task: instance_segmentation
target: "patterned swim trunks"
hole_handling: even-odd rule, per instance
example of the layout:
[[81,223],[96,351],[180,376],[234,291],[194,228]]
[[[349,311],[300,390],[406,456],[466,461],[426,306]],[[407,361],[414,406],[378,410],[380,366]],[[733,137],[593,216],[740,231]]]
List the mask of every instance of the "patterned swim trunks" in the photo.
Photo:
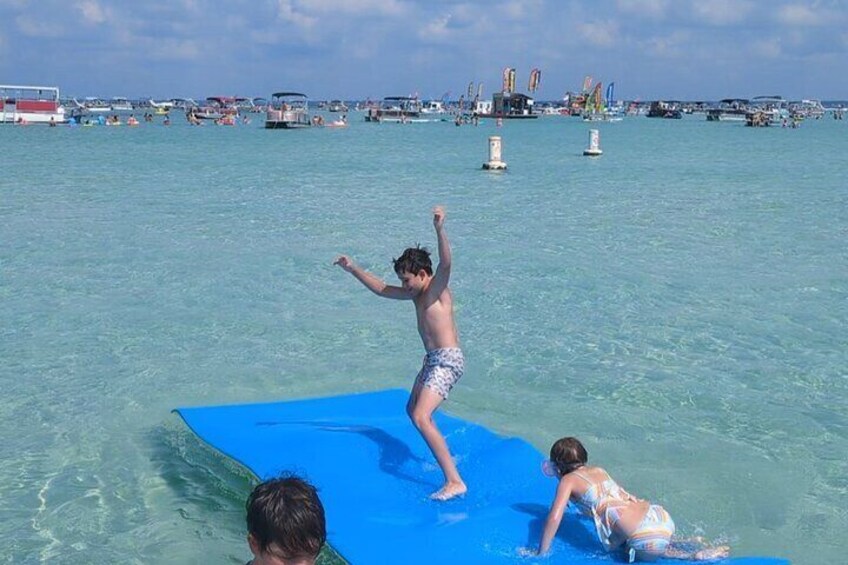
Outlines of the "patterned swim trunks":
[[460,348],[441,348],[428,351],[424,359],[423,365],[417,376],[416,381],[447,399],[450,391],[463,375],[464,371],[464,357]]

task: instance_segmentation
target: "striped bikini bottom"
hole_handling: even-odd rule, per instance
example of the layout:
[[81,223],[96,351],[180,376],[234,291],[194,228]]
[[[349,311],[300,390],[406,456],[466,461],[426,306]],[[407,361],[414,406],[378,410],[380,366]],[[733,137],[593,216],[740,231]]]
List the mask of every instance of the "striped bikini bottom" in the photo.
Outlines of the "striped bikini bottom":
[[663,507],[658,505],[651,505],[645,517],[633,533],[628,538],[626,543],[631,557],[631,563],[635,552],[644,552],[656,555],[664,554],[675,531],[675,525],[671,517]]

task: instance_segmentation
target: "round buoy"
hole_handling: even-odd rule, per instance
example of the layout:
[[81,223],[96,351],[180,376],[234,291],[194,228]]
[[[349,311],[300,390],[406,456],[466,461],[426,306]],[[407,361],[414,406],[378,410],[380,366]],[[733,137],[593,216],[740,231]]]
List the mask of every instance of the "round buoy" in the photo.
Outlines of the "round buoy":
[[603,154],[603,152],[600,148],[599,139],[599,130],[595,129],[589,129],[589,145],[583,152],[583,156],[599,156]]
[[488,170],[503,170],[507,168],[507,164],[502,159],[502,144],[500,136],[489,136],[489,157],[487,162],[483,164],[483,169]]

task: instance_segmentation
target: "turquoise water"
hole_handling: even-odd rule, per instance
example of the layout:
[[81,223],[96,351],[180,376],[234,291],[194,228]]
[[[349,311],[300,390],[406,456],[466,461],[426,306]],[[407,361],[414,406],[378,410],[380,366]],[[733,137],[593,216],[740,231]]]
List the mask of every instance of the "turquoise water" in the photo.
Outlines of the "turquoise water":
[[[347,253],[382,277],[392,278],[390,259],[417,242],[434,246],[431,206],[445,204],[455,260],[453,286],[468,370],[445,409],[546,450],[554,439],[569,434],[585,440],[592,461],[607,467],[630,491],[666,505],[681,532],[729,542],[736,555],[778,555],[799,563],[839,562],[845,557],[840,535],[848,528],[848,198],[844,178],[848,122],[811,121],[796,130],[707,123],[701,115],[678,121],[634,118],[601,126],[602,159],[583,158],[588,125],[561,117],[456,128],[451,124],[365,124],[354,114],[347,130],[263,131],[257,119],[250,127],[0,128],[5,168],[0,183],[0,385],[0,556],[8,562],[242,563],[250,556],[244,539],[243,502],[253,483],[246,472],[200,444],[170,411],[176,406],[250,402],[410,386],[423,355],[410,304],[379,300],[331,263],[337,253]],[[481,172],[489,135],[502,134],[508,173]]]

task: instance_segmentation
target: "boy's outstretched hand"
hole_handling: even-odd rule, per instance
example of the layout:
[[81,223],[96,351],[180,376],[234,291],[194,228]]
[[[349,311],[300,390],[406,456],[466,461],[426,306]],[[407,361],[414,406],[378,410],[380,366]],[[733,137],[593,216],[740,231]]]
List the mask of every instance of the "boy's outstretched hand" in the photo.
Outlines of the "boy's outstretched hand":
[[436,206],[433,210],[434,217],[433,222],[436,229],[443,227],[446,215],[445,210],[443,206]]
[[351,272],[354,264],[352,260],[348,256],[344,255],[340,255],[340,256],[336,258],[333,264],[339,266],[347,272]]

